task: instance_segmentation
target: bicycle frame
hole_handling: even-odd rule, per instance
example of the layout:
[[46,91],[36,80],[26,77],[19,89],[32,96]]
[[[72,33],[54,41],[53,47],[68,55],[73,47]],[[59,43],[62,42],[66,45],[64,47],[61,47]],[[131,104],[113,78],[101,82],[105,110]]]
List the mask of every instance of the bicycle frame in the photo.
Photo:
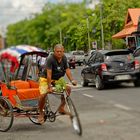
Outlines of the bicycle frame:
[[[51,110],[51,106],[49,102],[49,98],[47,94],[46,99],[46,111],[45,118],[49,120],[50,122],[54,122],[57,116],[60,116],[62,114],[59,114],[59,109],[61,105],[61,103],[60,103],[55,111],[53,111]],[[66,98],[70,98],[68,95],[66,90],[61,91],[63,92],[57,92],[53,91],[52,93],[49,93],[49,95],[60,96],[62,96],[60,97],[64,99],[67,106],[68,106],[67,103]],[[69,115],[71,114],[67,114],[65,115]]]
[[[68,94],[66,90],[65,90],[61,92],[54,92],[50,94],[53,95],[61,96],[62,99],[62,96],[65,100],[66,105],[68,112],[64,115],[68,115],[70,117],[73,127],[77,134],[81,136],[82,134],[82,127],[80,121],[79,116],[77,112],[76,108],[72,100]],[[55,111],[52,111],[51,108],[49,101],[49,99],[47,95],[46,98],[47,96],[46,101],[45,116],[45,120],[47,120],[51,122],[54,122],[56,119],[56,117],[62,115],[60,114],[59,113],[59,109],[61,105],[61,102]]]

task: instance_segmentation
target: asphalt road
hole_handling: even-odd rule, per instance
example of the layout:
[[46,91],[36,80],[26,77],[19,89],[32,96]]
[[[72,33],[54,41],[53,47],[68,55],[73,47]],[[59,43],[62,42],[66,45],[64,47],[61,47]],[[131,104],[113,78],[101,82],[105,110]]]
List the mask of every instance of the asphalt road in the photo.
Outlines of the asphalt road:
[[123,84],[119,86],[111,86],[107,89],[100,91],[96,90],[94,86],[90,85],[90,86],[86,88],[80,87],[80,72],[81,66],[72,71],[75,78],[78,82],[78,87],[72,89],[71,97],[74,102],[80,117],[83,129],[83,135],[80,137],[75,133],[71,125],[69,118],[65,116],[58,117],[54,123],[47,122],[41,126],[34,125],[28,118],[15,118],[12,128],[8,132],[4,133],[0,132],[0,140],[40,140],[44,140],[48,139],[53,140],[59,139],[60,140],[80,140],[78,139],[85,140],[140,140],[140,107],[139,109],[140,103],[140,88],[135,88],[132,83],[128,84]]

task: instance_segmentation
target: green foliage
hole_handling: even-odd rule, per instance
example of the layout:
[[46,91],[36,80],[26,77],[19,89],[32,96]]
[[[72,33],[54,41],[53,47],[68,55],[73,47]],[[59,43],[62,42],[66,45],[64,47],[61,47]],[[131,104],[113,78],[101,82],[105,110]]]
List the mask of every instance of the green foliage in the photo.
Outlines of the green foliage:
[[57,81],[55,83],[55,90],[58,92],[62,92],[64,88],[65,90],[66,86],[66,82],[63,77],[61,78]]
[[[130,0],[129,1],[123,0],[102,0],[102,7],[100,3],[95,6],[95,9],[89,9],[86,5],[92,1],[89,0],[85,0],[81,3],[53,4],[49,3],[44,6],[41,13],[35,15],[32,18],[23,20],[14,24],[8,25],[7,40],[8,46],[22,44],[27,44],[31,45],[38,46],[45,49],[53,49],[53,46],[57,43],[62,43],[65,47],[66,51],[70,51],[76,49],[88,51],[88,30],[90,37],[90,42],[97,41],[98,45],[98,48],[101,48],[101,10],[102,12],[102,19],[104,34],[105,48],[109,43],[112,49],[119,48],[124,47],[124,43],[122,40],[118,40],[112,39],[112,35],[116,34],[118,32],[123,29],[125,18],[128,8],[135,8],[140,7],[140,1]],[[89,26],[87,22],[88,17]]]

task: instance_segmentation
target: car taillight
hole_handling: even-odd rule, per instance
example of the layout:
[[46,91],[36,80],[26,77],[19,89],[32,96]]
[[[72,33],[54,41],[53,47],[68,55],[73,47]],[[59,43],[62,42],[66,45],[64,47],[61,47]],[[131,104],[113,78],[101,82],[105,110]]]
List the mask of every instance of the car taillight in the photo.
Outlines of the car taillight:
[[107,65],[105,64],[101,64],[101,70],[103,71],[107,71]]
[[140,68],[140,64],[138,60],[136,60],[134,61],[135,69],[139,69]]

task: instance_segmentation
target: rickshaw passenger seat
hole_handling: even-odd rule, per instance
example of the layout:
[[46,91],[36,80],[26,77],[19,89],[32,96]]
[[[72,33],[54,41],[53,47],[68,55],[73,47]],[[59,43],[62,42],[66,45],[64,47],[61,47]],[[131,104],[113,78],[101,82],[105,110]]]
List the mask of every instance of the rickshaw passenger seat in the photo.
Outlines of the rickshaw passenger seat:
[[20,80],[14,80],[16,81],[11,81],[10,85],[11,83],[11,86],[13,86],[18,89],[29,89],[30,87],[30,86],[29,82]]
[[40,94],[39,90],[39,86],[37,82],[30,80],[29,81],[15,80],[16,81],[11,81],[11,86],[15,86],[17,91],[17,94],[20,100],[27,100],[39,98]]

